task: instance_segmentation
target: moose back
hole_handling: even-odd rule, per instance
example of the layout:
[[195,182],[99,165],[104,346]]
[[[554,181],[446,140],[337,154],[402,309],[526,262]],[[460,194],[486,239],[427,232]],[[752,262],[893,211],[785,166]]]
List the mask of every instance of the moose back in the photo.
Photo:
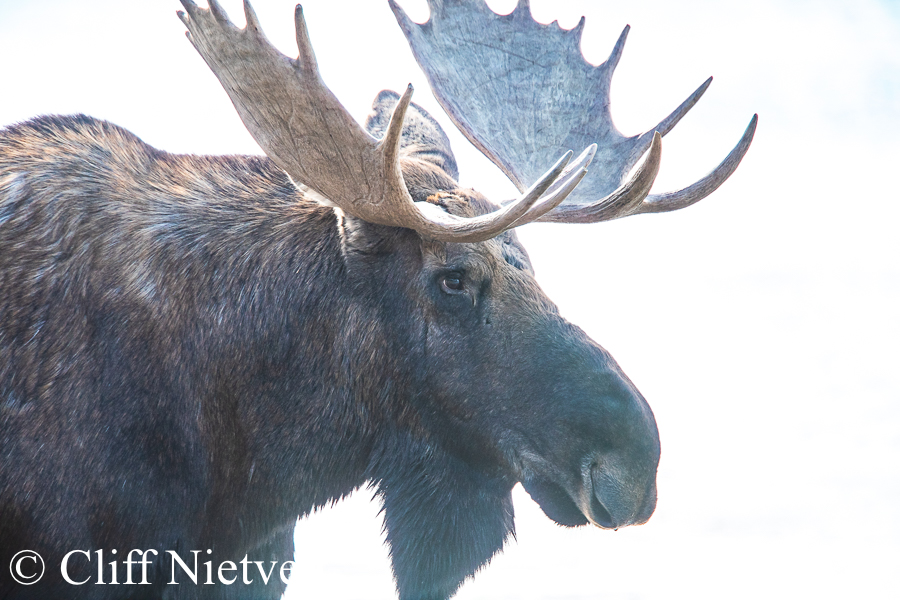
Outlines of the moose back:
[[397,590],[402,600],[448,598],[501,548],[514,530],[510,490],[519,481],[548,516],[561,525],[615,528],[646,522],[655,508],[659,437],[649,405],[607,352],[561,316],[540,288],[514,227],[530,222],[587,223],[682,208],[707,196],[734,171],[753,139],[755,116],[738,145],[710,175],[683,190],[649,195],[661,156],[661,139],[704,93],[709,80],[657,126],[638,136],[623,136],[610,121],[609,84],[629,29],[624,31],[607,61],[594,68],[579,53],[582,22],[570,32],[534,22],[524,1],[508,16],[497,16],[480,0],[432,0],[430,22],[416,25],[392,1],[390,5],[442,107],[460,129],[521,191],[519,198],[498,204],[460,185],[456,161],[442,127],[405,93],[380,92],[364,127],[354,121],[320,79],[301,8],[295,14],[299,58],[289,59],[269,45],[249,4],[245,4],[246,28],[235,27],[214,1],[208,10],[183,0],[188,38],[219,79],[265,157],[173,155],[151,147],[118,126],[82,115],[38,117],[0,130],[0,563],[7,564],[26,548],[41,555],[47,571],[35,584],[0,578],[1,598],[279,598],[285,587],[280,567],[292,559],[295,518],[371,483],[381,498]]

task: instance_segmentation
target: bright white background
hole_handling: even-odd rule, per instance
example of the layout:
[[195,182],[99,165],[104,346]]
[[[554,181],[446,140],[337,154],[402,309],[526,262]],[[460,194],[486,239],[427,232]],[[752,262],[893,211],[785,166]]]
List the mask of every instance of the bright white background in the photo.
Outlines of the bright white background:
[[[595,64],[605,59],[626,22],[633,28],[613,84],[613,114],[620,129],[631,134],[653,126],[711,73],[717,79],[699,104],[666,139],[657,192],[680,187],[705,174],[735,144],[754,111],[761,115],[757,138],[737,173],[713,196],[684,211],[588,226],[531,225],[520,229],[544,287],[565,314],[611,351],[650,402],[656,414],[663,446],[657,514],[646,526],[618,531],[564,530],[551,523],[519,488],[515,495],[519,540],[459,592],[459,599],[890,598],[900,597],[900,378],[897,374],[900,294],[900,196],[896,184],[900,122],[900,4],[892,0],[714,2],[710,0],[533,1],[536,19],[572,27],[586,13],[584,52]],[[83,112],[119,123],[160,149],[194,153],[259,153],[214,77],[183,36],[175,1],[0,1],[0,125],[42,114]],[[378,90],[416,85],[416,98],[445,123],[461,165],[463,182],[501,199],[514,194],[509,182],[454,131],[432,98],[385,1],[308,0],[304,8],[325,81],[360,121]],[[300,522],[297,532],[299,567],[288,598],[366,599],[395,597],[375,506],[366,491]],[[266,32],[284,51],[294,55],[291,1],[260,0],[256,6]],[[429,13],[423,0],[404,0],[412,17],[423,22]],[[509,13],[515,0],[491,0],[493,9]],[[237,0],[224,2],[236,21],[243,21]]]

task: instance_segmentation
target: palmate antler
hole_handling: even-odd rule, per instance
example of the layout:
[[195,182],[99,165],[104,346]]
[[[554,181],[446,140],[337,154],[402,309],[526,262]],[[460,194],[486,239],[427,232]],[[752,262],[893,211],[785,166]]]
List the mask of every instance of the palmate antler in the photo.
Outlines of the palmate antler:
[[434,204],[413,201],[404,183],[397,157],[404,116],[412,94],[411,85],[396,106],[384,138],[376,141],[359,126],[321,80],[300,6],[295,14],[299,58],[290,60],[267,42],[250,3],[244,2],[247,26],[243,29],[234,26],[216,0],[211,0],[209,9],[200,8],[190,0],[181,0],[187,12],[178,14],[189,30],[188,37],[225,88],[247,128],[267,155],[295,181],[305,184],[348,213],[371,223],[411,228],[429,239],[462,242],[482,241],[522,223],[538,218],[561,203],[583,178],[596,149],[592,144],[567,168],[572,152],[568,151],[517,200],[492,213],[465,219],[446,213]]
[[[613,125],[610,109],[610,82],[630,28],[626,26],[607,61],[595,67],[585,61],[579,47],[584,18],[571,30],[561,30],[556,24],[542,25],[532,20],[528,0],[521,0],[511,15],[497,15],[481,0],[427,0],[432,14],[428,22],[419,26],[392,0],[388,1],[438,101],[464,135],[503,171],[520,190],[561,149],[582,147],[596,142],[598,148],[591,169],[576,191],[552,211],[528,220],[566,222],[598,222],[644,212],[664,212],[686,207],[709,195],[734,172],[749,147],[758,121],[755,114],[738,144],[716,169],[694,184],[676,192],[637,197],[615,190],[649,147],[648,161],[652,167],[654,153],[658,154],[658,136],[667,134],[697,101],[711,83],[711,77],[655,128],[637,136],[625,137]],[[653,181],[645,163],[642,181]]]

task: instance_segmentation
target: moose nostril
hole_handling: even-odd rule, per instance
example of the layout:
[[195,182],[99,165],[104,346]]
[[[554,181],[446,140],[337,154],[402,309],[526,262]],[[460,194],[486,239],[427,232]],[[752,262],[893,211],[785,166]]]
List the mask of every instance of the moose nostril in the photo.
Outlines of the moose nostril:
[[615,529],[619,526],[615,521],[612,516],[599,500],[595,494],[592,494],[591,499],[591,505],[592,519],[594,523],[602,527],[611,529]]

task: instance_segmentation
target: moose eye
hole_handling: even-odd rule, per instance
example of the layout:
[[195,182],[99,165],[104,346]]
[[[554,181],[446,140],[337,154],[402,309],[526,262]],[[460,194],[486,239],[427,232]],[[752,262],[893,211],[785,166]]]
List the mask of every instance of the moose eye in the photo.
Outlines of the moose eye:
[[461,273],[452,273],[443,277],[441,281],[441,286],[443,291],[450,294],[458,294],[464,290],[464,285]]

